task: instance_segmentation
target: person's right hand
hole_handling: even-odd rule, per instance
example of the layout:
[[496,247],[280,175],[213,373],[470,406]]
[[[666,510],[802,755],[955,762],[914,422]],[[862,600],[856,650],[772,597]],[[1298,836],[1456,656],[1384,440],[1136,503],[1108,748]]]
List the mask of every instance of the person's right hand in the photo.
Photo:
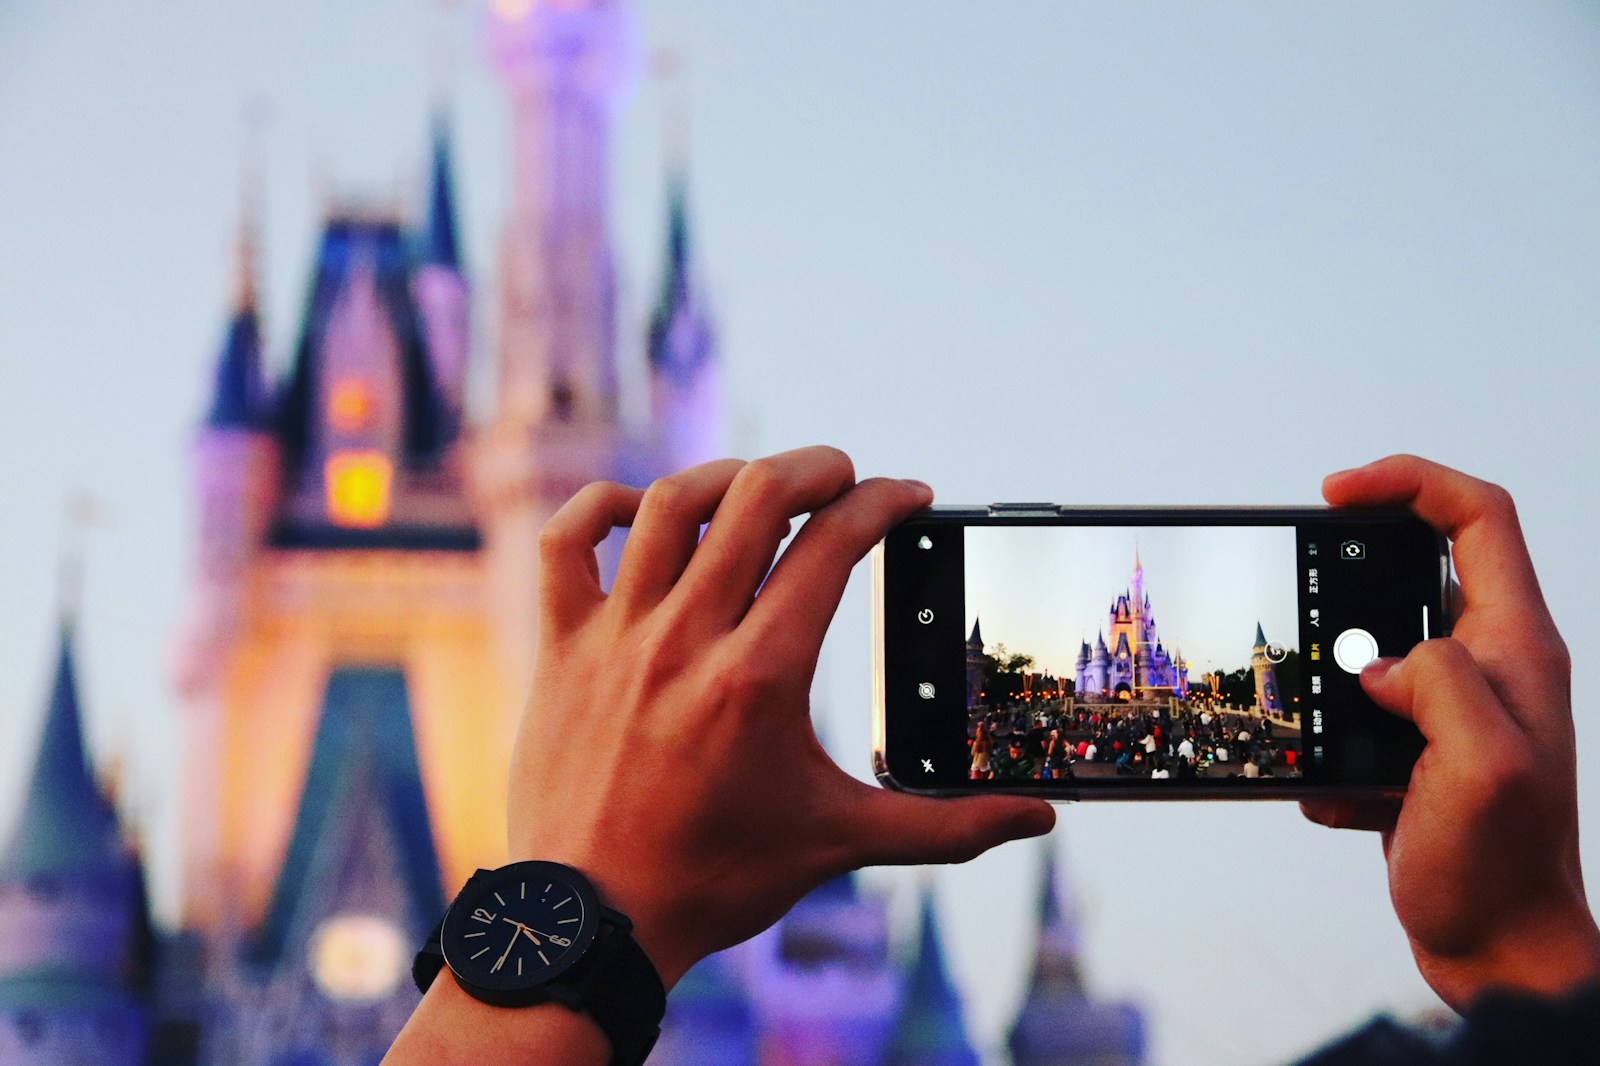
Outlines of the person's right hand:
[[1405,505],[1452,540],[1463,608],[1450,638],[1425,641],[1402,660],[1378,660],[1362,672],[1363,687],[1379,705],[1416,723],[1427,741],[1403,801],[1307,801],[1301,805],[1308,818],[1330,827],[1378,830],[1382,836],[1393,903],[1424,979],[1458,1011],[1489,988],[1555,994],[1600,974],[1600,935],[1585,899],[1579,856],[1575,753],[1568,652],[1545,605],[1511,499],[1503,489],[1413,456],[1395,456],[1326,478],[1323,495],[1335,506]]

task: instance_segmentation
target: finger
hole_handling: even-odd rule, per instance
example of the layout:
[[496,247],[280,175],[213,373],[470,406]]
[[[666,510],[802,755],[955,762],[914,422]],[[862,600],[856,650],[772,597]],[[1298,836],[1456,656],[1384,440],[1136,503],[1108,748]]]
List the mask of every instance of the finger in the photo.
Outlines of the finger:
[[1330,828],[1386,832],[1392,831],[1399,817],[1401,800],[1389,798],[1355,800],[1333,799],[1316,799],[1301,801],[1300,808],[1306,819]]
[[1485,750],[1492,751],[1518,727],[1515,717],[1496,696],[1474,658],[1463,644],[1451,638],[1440,638],[1417,644],[1403,660],[1381,659],[1370,664],[1361,674],[1362,687],[1384,709],[1413,722],[1432,748],[1448,757],[1459,751],[1472,753],[1474,759]]
[[594,548],[616,527],[631,525],[642,498],[642,490],[612,482],[594,482],[577,491],[545,524],[539,536],[541,610],[548,621],[566,625],[604,600]]
[[856,827],[856,865],[898,865],[965,862],[1004,842],[1047,834],[1055,823],[1055,810],[1043,800],[1012,796],[978,796],[955,799],[937,799],[887,791],[866,787]]
[[920,482],[880,479],[861,482],[843,496],[811,516],[780,558],[740,627],[768,653],[802,669],[813,665],[855,564],[896,525],[933,501],[932,489]]
[[791,518],[821,509],[855,484],[853,464],[841,450],[820,446],[793,450],[747,463],[736,475],[673,593],[686,613],[698,623],[721,629],[735,624],[744,616],[784,537],[788,535]]
[[701,527],[710,520],[744,462],[737,459],[724,459],[696,466],[657,480],[645,491],[619,565],[612,595],[633,603],[648,606],[660,601],[681,576],[700,539]]
[[1523,622],[1522,629],[1554,630],[1528,553],[1511,496],[1500,487],[1415,456],[1397,454],[1356,469],[1335,473],[1324,480],[1323,493],[1328,502],[1337,506],[1404,505],[1454,542],[1454,563],[1468,605],[1475,613],[1486,611]]

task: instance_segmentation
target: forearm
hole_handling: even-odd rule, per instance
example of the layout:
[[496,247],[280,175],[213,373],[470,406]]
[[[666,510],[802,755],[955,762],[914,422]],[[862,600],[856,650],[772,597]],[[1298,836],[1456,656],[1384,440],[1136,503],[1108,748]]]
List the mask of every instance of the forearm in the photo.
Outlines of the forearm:
[[610,1044],[590,1017],[554,1003],[528,1008],[507,1009],[489,1006],[465,994],[446,971],[434,983],[383,1060],[383,1066],[606,1066],[610,1056]]

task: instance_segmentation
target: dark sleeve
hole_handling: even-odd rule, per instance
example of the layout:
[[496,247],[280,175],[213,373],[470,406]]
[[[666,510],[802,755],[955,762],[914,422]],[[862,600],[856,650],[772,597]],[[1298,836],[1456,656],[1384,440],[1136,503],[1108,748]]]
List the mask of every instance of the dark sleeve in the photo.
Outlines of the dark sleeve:
[[1489,993],[1472,1006],[1458,1027],[1442,1036],[1433,1036],[1403,1026],[1384,1016],[1302,1060],[1299,1066],[1386,1066],[1404,1064],[1419,1066],[1560,1066],[1600,1062],[1600,984],[1590,984],[1560,999],[1508,993]]
[[1390,1016],[1384,1015],[1376,1018],[1360,1029],[1339,1039],[1299,1062],[1300,1066],[1431,1066],[1449,1061],[1438,1057],[1440,1050],[1436,1040],[1400,1024]]

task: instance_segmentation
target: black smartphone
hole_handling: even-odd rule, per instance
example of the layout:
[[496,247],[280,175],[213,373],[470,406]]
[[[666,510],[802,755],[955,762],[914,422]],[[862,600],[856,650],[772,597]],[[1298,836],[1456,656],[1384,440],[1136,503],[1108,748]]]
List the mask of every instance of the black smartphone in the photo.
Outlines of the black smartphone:
[[1359,686],[1360,669],[1378,656],[1401,656],[1420,641],[1449,633],[1451,587],[1448,541],[1404,511],[1313,508],[1148,509],[1000,504],[927,509],[890,532],[874,552],[875,772],[887,787],[926,794],[1021,792],[1056,799],[1305,798],[1319,793],[1400,794],[1424,743],[1415,726],[1379,708]]

